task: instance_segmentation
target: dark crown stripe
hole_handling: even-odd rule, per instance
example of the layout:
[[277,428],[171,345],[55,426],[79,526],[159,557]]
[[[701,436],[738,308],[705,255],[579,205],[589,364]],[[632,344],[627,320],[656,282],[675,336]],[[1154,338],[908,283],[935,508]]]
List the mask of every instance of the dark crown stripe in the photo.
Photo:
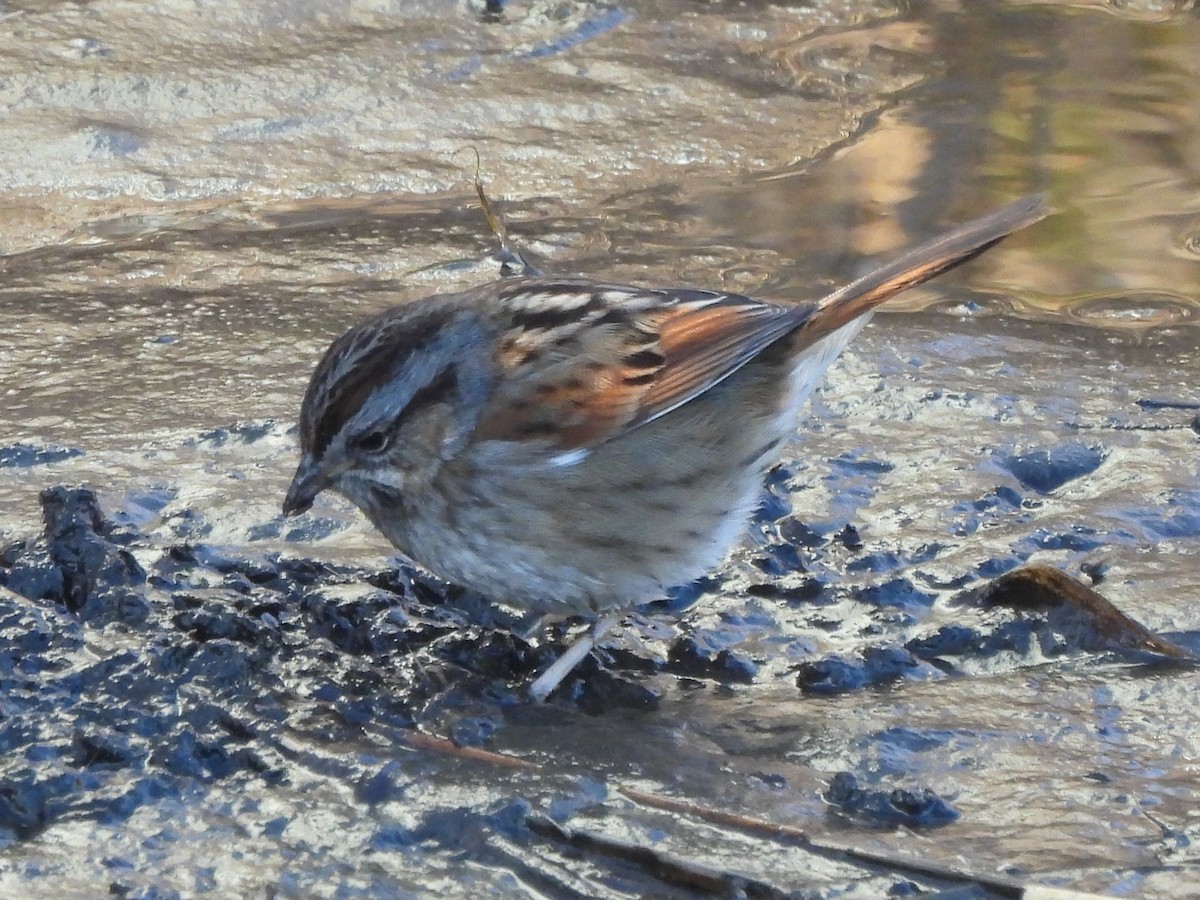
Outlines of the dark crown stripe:
[[315,423],[312,452],[318,457],[322,455],[349,419],[358,411],[374,389],[376,378],[373,372],[374,366],[360,360],[359,367],[332,385],[324,406],[325,414]]
[[409,324],[402,330],[382,325],[377,318],[346,334],[332,345],[314,375],[304,406],[304,413],[319,415],[317,419],[305,422],[310,451],[319,458],[349,420],[360,410],[378,384],[387,381],[410,356],[436,334],[438,326],[430,319]]

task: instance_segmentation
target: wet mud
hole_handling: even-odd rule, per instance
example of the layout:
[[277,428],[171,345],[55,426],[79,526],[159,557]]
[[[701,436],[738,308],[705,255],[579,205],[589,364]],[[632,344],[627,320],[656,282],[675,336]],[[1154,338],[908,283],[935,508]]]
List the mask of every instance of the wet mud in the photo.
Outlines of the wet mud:
[[[1029,884],[1146,898],[1192,897],[1200,880],[1197,566],[1200,537],[1197,143],[1200,27],[1190,2],[929,5],[876,2],[474,2],[203,4],[0,0],[0,312],[0,894],[28,896],[839,896],[1020,896]],[[298,520],[278,509],[297,458],[293,426],[305,382],[328,342],[360,318],[416,296],[479,285],[503,270],[471,186],[473,154],[514,245],[546,272],[809,299],[923,238],[1020,195],[1046,191],[1057,215],[881,312],[831,374],[769,483],[746,541],[718,572],[638,610],[545,706],[527,703],[520,690],[583,626],[569,621],[531,632],[517,616],[411,568],[347,506],[328,497]]]
[[[975,681],[1066,666],[1096,681],[1188,678],[1197,631],[1160,637],[1107,604],[1105,555],[1133,536],[1035,520],[1071,484],[1088,484],[1116,449],[1104,438],[1085,446],[1064,431],[1059,442],[993,451],[979,468],[995,487],[944,508],[941,539],[880,535],[880,512],[856,512],[890,475],[914,462],[912,451],[837,450],[848,435],[838,429],[834,444],[788,460],[771,473],[747,543],[730,565],[697,584],[642,608],[541,707],[528,702],[522,689],[582,627],[569,621],[524,638],[520,618],[395,559],[380,566],[334,561],[311,552],[326,538],[365,525],[331,519],[324,511],[248,525],[244,544],[212,544],[211,511],[183,504],[171,488],[121,495],[59,485],[40,492],[43,529],[0,550],[0,693],[4,700],[0,830],[11,850],[67,828],[93,837],[129,829],[144,838],[90,865],[84,878],[130,896],[149,890],[156,858],[178,858],[187,831],[152,824],[203,798],[205,842],[226,829],[255,831],[259,866],[304,827],[306,794],[343,794],[347,807],[371,812],[360,851],[391,862],[341,877],[365,892],[395,889],[398,865],[418,864],[460,883],[464,861],[515,874],[585,854],[589,875],[541,872],[544,889],[569,893],[577,882],[606,895],[683,890],[695,873],[687,854],[644,857],[594,840],[626,816],[618,788],[647,776],[625,762],[593,760],[576,735],[650,730],[655,744],[701,695],[733,717],[703,713],[692,726],[720,731],[741,720],[738,697],[789,709],[820,698],[882,696],[899,685]],[[808,788],[829,833],[936,833],[980,812],[960,809],[956,777],[916,760],[963,740],[915,723],[853,738],[873,748],[856,766],[850,749]],[[795,790],[767,736],[752,719],[726,752],[758,766],[747,782],[773,794]],[[883,888],[887,868],[854,858],[804,869],[818,896]],[[264,421],[211,430],[182,443],[247,452],[274,438],[291,443],[291,428]],[[999,889],[982,870],[905,872],[901,852],[886,890],[935,890],[959,883]],[[753,876],[763,890],[791,891],[794,878],[733,864],[704,871],[713,889]],[[293,894],[318,893],[327,873],[310,854],[305,864],[273,870]],[[962,552],[1003,521],[1009,553],[985,555],[963,569]],[[50,448],[12,448],[25,467],[50,467],[79,458]],[[176,892],[229,887],[228,870],[199,868]],[[817,403],[816,435],[834,423],[837,382]],[[1159,401],[1130,405],[1130,425],[1174,407]],[[883,388],[889,416],[904,407],[906,391]],[[524,760],[538,761],[538,774],[495,775]],[[1193,440],[1182,415],[1172,429],[1145,432]],[[829,507],[799,501],[823,482]],[[468,786],[452,785],[445,767],[468,770]],[[1185,839],[1168,825],[1158,849]],[[702,806],[708,791],[675,784]],[[26,868],[20,880],[36,886],[42,869]],[[917,401],[945,405],[946,395],[925,393]],[[418,735],[435,735],[442,744],[412,745]],[[699,764],[692,749],[681,756],[684,770]],[[1086,778],[1109,784],[1100,768]],[[1049,556],[1057,566],[1026,565]]]

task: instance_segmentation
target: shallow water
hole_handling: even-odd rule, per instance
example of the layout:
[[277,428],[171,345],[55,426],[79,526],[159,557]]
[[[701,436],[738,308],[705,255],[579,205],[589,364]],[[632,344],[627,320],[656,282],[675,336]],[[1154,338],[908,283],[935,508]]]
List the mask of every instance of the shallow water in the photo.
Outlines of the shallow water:
[[[309,698],[278,692],[296,717],[287,783],[269,787],[249,777],[188,783],[118,821],[70,816],[4,850],[3,890],[88,893],[98,885],[291,894],[479,890],[622,895],[646,890],[645,877],[522,842],[497,812],[514,798],[578,803],[579,824],[794,888],[877,896],[898,879],[763,846],[740,835],[623,804],[612,785],[636,784],[853,841],[1123,896],[1188,897],[1196,882],[1196,675],[1130,668],[1084,654],[1037,665],[1036,653],[985,656],[959,678],[926,676],[825,698],[801,695],[791,668],[811,654],[850,654],[959,619],[947,602],[956,590],[1025,559],[1103,575],[1102,591],[1153,629],[1189,636],[1199,628],[1200,471],[1196,461],[1200,367],[1200,21],[1192,3],[710,3],[512,2],[497,21],[478,2],[97,3],[0,3],[0,302],[8,332],[0,351],[0,528],[10,539],[38,533],[41,488],[84,480],[157,546],[201,540],[238,556],[271,553],[378,566],[390,549],[344,506],[325,500],[305,525],[282,522],[278,507],[295,461],[292,425],[307,376],[329,340],[365,313],[423,294],[478,284],[499,274],[470,182],[477,147],[488,187],[515,240],[552,272],[733,289],[785,300],[810,298],[924,236],[1028,192],[1045,191],[1058,214],[957,272],[902,298],[864,333],[814,403],[814,417],[785,470],[795,516],[826,537],[853,523],[864,550],[814,561],[828,591],[816,606],[768,600],[756,586],[773,524],[731,562],[720,590],[688,611],[684,625],[732,645],[757,671],[750,685],[645,676],[666,695],[653,713],[499,713],[490,747],[545,762],[535,776],[401,751],[388,741],[323,737]],[[926,833],[858,828],[827,817],[822,793],[837,770],[875,786],[930,786],[962,813],[956,824]],[[1012,458],[1065,448],[1097,459],[1046,493],[1019,481]],[[402,796],[369,807],[333,760],[368,774],[393,765]],[[145,634],[85,632],[93,654],[145,651]],[[914,589],[887,612],[898,578]],[[663,648],[633,628],[621,640]]]

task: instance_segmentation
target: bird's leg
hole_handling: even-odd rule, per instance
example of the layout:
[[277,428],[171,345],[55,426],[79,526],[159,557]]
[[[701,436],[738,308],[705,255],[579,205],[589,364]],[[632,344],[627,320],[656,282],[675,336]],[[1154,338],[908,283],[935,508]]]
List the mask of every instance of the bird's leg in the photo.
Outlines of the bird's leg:
[[620,618],[617,614],[609,614],[599,620],[578,640],[569,647],[556,661],[529,686],[528,691],[530,697],[536,702],[542,702],[570,673],[590,652]]

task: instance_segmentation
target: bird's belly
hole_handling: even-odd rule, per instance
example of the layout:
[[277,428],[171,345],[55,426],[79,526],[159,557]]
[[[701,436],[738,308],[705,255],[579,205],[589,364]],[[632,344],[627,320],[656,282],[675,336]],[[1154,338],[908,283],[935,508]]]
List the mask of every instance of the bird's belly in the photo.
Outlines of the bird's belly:
[[477,590],[496,601],[522,609],[562,613],[605,612],[656,599],[671,587],[690,583],[721,563],[740,537],[760,498],[762,477],[793,433],[803,400],[859,325],[855,323],[796,356],[782,346],[771,349],[717,385],[672,412],[595,447],[569,465],[532,461],[526,449],[498,442],[478,446],[471,457],[448,464],[433,495],[417,499],[388,537],[413,559],[449,580]]
[[450,581],[478,590],[495,601],[523,609],[560,613],[596,613],[628,607],[661,597],[670,587],[689,583],[719,564],[740,536],[761,492],[761,472],[745,472],[738,477],[711,469],[667,470],[643,464],[623,482],[610,470],[602,474],[603,490],[589,488],[590,472],[570,480],[532,477],[499,485],[487,500],[478,498],[446,520],[423,522],[424,516],[411,517],[403,535],[388,536],[418,562]]

